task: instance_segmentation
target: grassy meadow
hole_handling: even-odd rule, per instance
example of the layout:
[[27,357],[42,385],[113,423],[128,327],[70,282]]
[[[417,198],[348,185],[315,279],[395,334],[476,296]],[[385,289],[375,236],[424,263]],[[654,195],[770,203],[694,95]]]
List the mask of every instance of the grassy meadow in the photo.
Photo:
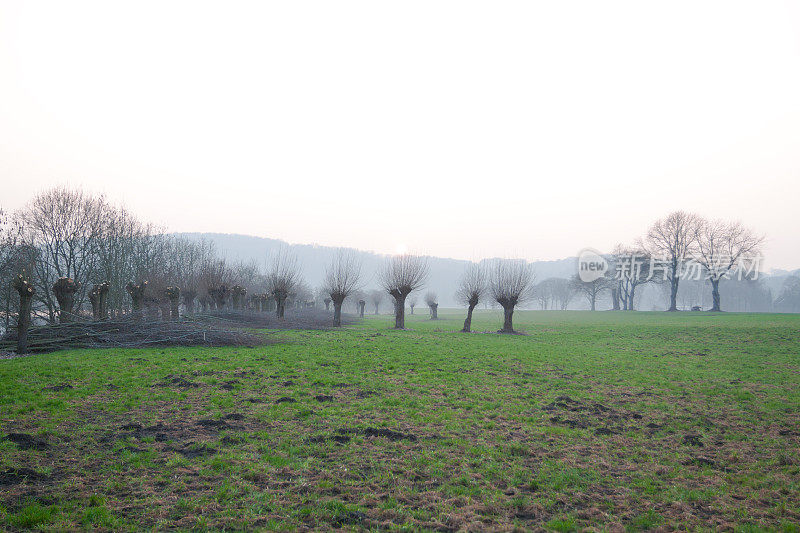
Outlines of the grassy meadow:
[[[595,530],[711,529],[800,531],[800,315],[522,311],[515,314],[515,326],[527,335],[460,334],[463,312],[443,310],[434,322],[419,308],[407,318],[408,331],[392,331],[390,315],[373,316],[341,330],[269,332],[280,343],[254,347],[68,351],[0,361],[0,528],[57,530],[90,528],[124,530],[159,529],[399,530]],[[477,311],[473,326],[478,331],[499,329],[502,319],[499,311]]]

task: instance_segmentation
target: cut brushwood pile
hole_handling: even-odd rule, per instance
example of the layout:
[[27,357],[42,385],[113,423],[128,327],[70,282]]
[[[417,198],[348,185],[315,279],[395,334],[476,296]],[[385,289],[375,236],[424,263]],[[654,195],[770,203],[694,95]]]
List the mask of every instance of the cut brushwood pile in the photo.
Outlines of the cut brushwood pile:
[[[330,313],[314,309],[287,310],[284,318],[277,318],[274,314],[242,310],[227,310],[186,316],[176,320],[148,320],[131,316],[111,320],[93,321],[78,321],[32,327],[28,330],[28,351],[38,353],[67,349],[94,348],[131,348],[153,346],[234,346],[263,345],[274,342],[264,334],[252,331],[256,329],[325,329],[331,326]],[[17,347],[17,330],[13,329],[0,339],[0,352],[11,352]],[[353,316],[345,315],[342,323],[353,323]]]
[[[241,327],[260,329],[327,329],[332,326],[331,317],[332,312],[327,312],[323,309],[306,308],[300,309],[292,309],[286,308],[284,317],[280,318],[276,316],[274,312],[260,312],[249,310],[220,310],[192,316],[198,320],[209,321],[234,325]],[[354,323],[356,318],[352,315],[342,314],[342,325]]]
[[[58,350],[86,348],[130,348],[154,346],[234,346],[263,345],[272,342],[266,335],[244,330],[242,326],[234,322],[194,318],[184,318],[178,321],[151,321],[126,318],[117,320],[73,322],[33,327],[28,330],[28,351],[33,352],[50,352]],[[0,352],[16,349],[17,339],[17,330],[12,330],[0,340]]]

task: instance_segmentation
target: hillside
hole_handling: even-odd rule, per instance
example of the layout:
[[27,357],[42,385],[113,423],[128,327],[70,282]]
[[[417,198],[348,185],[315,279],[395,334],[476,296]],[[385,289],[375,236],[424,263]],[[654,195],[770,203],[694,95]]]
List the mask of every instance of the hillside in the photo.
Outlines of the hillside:
[[[313,287],[319,285],[323,278],[325,268],[329,263],[337,248],[310,244],[289,244],[282,240],[235,234],[205,233],[182,233],[178,235],[190,238],[205,239],[214,243],[220,253],[230,260],[255,260],[262,264],[266,264],[267,258],[278,251],[281,247],[288,247],[298,258],[302,266],[304,279]],[[445,307],[455,305],[454,297],[459,277],[469,261],[448,258],[432,257],[429,260],[430,274],[426,290],[432,290],[438,293],[441,305]],[[532,262],[538,281],[551,277],[570,277],[575,271],[575,258],[568,258],[560,260]],[[365,288],[375,288],[378,283],[376,275],[384,262],[386,256],[372,252],[355,250],[362,260]]]

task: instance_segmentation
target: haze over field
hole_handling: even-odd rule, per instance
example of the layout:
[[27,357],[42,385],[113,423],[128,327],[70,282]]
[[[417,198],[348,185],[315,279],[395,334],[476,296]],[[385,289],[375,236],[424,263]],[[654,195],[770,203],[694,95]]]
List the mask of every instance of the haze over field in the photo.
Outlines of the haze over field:
[[235,233],[393,253],[402,250],[458,259],[505,256],[555,260],[572,256],[587,245],[609,252],[617,242],[632,242],[654,220],[677,208],[744,223],[765,236],[766,268],[796,268],[800,263],[796,203],[800,190],[800,7],[796,2],[721,2],[650,4],[638,2],[525,3],[416,2],[388,5],[365,2],[238,3],[233,6],[202,3],[17,2],[0,5],[0,172],[3,182],[1,207],[13,211],[51,184],[79,185],[125,204],[144,219],[163,223],[170,231]]

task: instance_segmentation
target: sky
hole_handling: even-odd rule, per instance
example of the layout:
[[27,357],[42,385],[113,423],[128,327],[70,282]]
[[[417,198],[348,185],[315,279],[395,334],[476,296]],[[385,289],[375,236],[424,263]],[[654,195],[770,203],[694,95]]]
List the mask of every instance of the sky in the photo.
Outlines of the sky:
[[98,193],[171,230],[245,234],[391,253],[403,250],[466,259],[501,256],[543,260],[575,256],[584,246],[606,251],[642,236],[653,221],[678,208],[741,222],[766,236],[764,255],[767,268],[800,268],[800,2],[615,2],[451,1],[133,2],[0,2],[0,208],[13,211],[50,186],[67,185]]

